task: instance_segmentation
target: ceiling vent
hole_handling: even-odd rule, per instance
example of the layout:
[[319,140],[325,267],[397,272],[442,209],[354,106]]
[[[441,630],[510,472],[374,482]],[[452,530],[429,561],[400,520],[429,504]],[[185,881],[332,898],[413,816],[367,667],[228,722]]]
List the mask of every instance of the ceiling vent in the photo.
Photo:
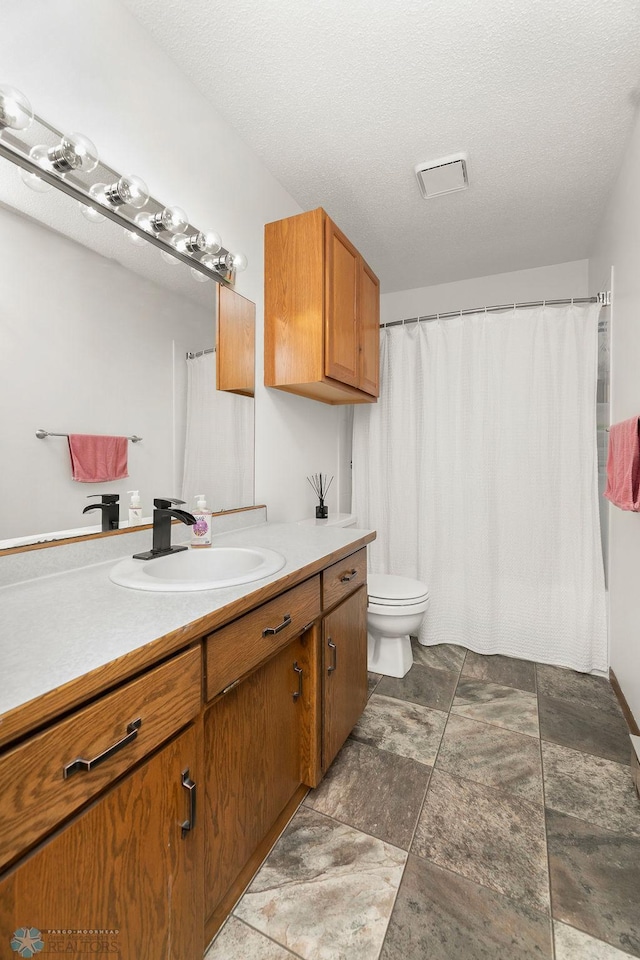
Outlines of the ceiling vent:
[[465,153],[459,153],[431,162],[418,164],[414,169],[423,198],[428,199],[468,188],[468,180],[467,157]]

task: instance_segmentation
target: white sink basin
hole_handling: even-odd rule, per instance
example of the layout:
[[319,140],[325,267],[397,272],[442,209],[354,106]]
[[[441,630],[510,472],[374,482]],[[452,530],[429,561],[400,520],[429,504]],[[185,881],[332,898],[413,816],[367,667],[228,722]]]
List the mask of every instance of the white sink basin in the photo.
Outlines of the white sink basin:
[[281,554],[265,548],[223,547],[213,547],[192,549],[148,560],[129,558],[121,561],[112,568],[109,579],[117,584],[139,590],[164,592],[193,591],[219,588],[252,582],[271,575],[284,566],[286,560]]

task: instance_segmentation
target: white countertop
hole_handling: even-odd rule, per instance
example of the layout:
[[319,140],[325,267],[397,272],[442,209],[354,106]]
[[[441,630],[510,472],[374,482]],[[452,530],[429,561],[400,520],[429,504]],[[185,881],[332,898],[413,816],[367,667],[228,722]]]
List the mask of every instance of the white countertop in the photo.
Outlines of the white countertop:
[[[278,551],[286,557],[285,566],[275,574],[262,580],[233,587],[184,593],[150,593],[119,586],[109,581],[109,571],[116,561],[135,552],[128,536],[119,537],[117,558],[0,587],[0,674],[3,680],[0,690],[0,723],[3,715],[200,618],[287,576],[356,542],[372,531],[350,528],[264,523],[215,536],[211,545],[260,546]],[[173,542],[181,542],[175,530]]]

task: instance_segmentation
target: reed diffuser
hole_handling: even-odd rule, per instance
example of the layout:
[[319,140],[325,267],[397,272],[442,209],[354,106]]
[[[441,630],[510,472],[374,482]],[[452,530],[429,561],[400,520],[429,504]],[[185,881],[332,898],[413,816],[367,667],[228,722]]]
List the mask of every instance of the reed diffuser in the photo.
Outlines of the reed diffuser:
[[324,502],[329,489],[334,478],[327,475],[319,474],[306,477],[319,499],[319,504],[316,508],[316,519],[324,519],[328,518],[328,507]]

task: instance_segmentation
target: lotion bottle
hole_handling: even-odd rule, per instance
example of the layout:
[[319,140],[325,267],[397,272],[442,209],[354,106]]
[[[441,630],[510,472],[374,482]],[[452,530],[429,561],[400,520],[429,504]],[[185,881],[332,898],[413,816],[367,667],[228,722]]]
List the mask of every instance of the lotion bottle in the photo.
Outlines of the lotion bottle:
[[128,514],[129,526],[136,526],[142,524],[142,511],[139,493],[140,492],[136,490],[127,491],[131,496]]
[[196,523],[191,526],[191,547],[210,546],[212,541],[211,530],[211,512],[207,507],[205,495],[196,495],[196,508],[194,515],[196,519]]

